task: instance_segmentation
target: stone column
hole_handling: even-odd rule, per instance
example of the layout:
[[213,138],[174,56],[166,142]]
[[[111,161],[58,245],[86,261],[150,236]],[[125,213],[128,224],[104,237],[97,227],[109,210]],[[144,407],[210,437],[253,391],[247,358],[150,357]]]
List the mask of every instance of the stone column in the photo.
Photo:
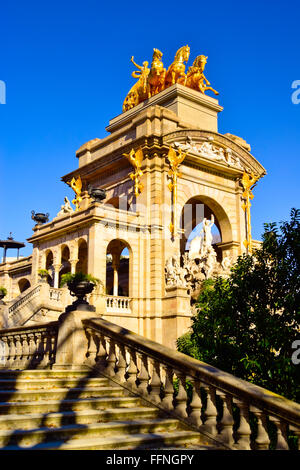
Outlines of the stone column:
[[59,273],[62,265],[60,264],[55,264],[53,265],[54,271],[54,286],[52,287],[56,288],[59,288]]
[[71,274],[75,274],[76,273],[76,269],[77,261],[78,263],[79,259],[71,259],[69,260],[71,267]]
[[112,255],[112,259],[113,277],[113,294],[114,296],[118,296],[118,271],[120,263],[120,254],[118,253],[113,253]]

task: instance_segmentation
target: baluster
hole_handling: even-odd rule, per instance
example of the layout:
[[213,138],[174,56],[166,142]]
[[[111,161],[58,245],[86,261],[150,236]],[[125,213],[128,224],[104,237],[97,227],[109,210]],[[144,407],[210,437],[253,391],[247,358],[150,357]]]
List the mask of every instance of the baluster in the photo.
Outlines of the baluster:
[[24,335],[21,335],[22,347],[22,355],[21,366],[22,368],[26,368],[28,364],[29,356],[29,347],[26,334],[22,334]]
[[139,372],[137,377],[139,382],[138,389],[138,390],[143,396],[147,396],[148,394],[148,386],[149,380],[148,363],[147,356],[139,352],[138,356],[140,360],[140,365]]
[[107,374],[112,377],[115,375],[116,357],[116,350],[115,352],[116,346],[115,341],[111,338],[110,337],[108,341],[109,343],[109,353],[107,359],[107,365],[105,370],[106,374]]
[[233,429],[234,421],[232,411],[232,400],[231,396],[221,391],[217,391],[217,395],[221,398],[223,407],[223,414],[222,418],[220,422],[220,427],[221,429],[220,436],[223,441],[230,446],[234,445],[233,433]]
[[249,404],[235,398],[234,403],[238,406],[240,413],[240,418],[239,427],[236,434],[237,436],[237,441],[236,448],[240,450],[251,450],[251,430],[249,422]]
[[201,414],[202,404],[200,388],[200,384],[199,380],[192,378],[190,378],[191,381],[193,385],[193,391],[192,400],[190,404],[191,411],[189,415],[189,419],[191,423],[198,427],[202,426]]
[[187,395],[185,385],[186,387],[186,378],[185,374],[181,373],[176,373],[178,379],[179,385],[178,383],[179,387],[178,393],[175,399],[175,411],[180,417],[185,418],[187,417],[187,413],[186,409],[187,407]]
[[34,335],[33,333],[29,333],[28,335],[29,341],[29,364],[28,364],[30,368],[34,368],[36,364],[37,360],[36,356],[37,354],[37,348],[40,349],[41,335],[40,333],[36,333],[38,345],[36,346],[34,339]]
[[269,449],[270,440],[266,429],[266,416],[264,412],[255,407],[251,407],[250,410],[257,418],[257,436],[255,440],[255,446],[257,450],[265,450]]
[[7,368],[8,360],[9,356],[9,352],[8,339],[6,336],[2,336],[1,341],[3,341],[3,357],[1,363],[0,361],[0,366],[4,368]]
[[52,333],[51,331],[50,342],[50,366],[51,366],[55,363],[56,351],[56,334],[54,330]]
[[47,332],[43,332],[42,334],[41,345],[43,349],[42,352],[42,360],[38,365],[39,368],[44,368],[48,367],[49,363],[50,347],[49,336],[48,338]]
[[215,388],[211,386],[209,386],[205,384],[201,384],[201,385],[204,389],[206,391],[207,397],[207,401],[206,408],[204,412],[204,424],[202,424],[201,429],[213,435],[217,435],[217,426],[216,428],[217,420],[216,422],[217,414],[217,410],[215,404]]
[[9,353],[8,360],[7,365],[8,363],[8,368],[13,368],[14,361],[15,357],[15,346],[13,336],[9,336],[8,339],[8,343]]
[[107,355],[106,346],[106,341],[103,335],[98,333],[95,333],[93,330],[94,340],[97,345],[98,342],[98,346],[96,356],[96,363],[97,369],[104,369],[106,366],[106,359]]
[[128,347],[129,359],[129,366],[127,372],[128,377],[127,379],[127,383],[131,388],[135,388],[136,387],[136,383],[137,373],[138,372],[136,364],[136,354],[134,350],[130,348],[130,350]]
[[86,356],[84,363],[91,366],[94,366],[96,358],[97,348],[96,344],[94,340],[93,331],[89,328],[88,327],[85,331],[87,337],[88,343],[87,351]]
[[115,377],[115,378],[119,383],[123,383],[126,382],[125,375],[127,365],[126,358],[126,354],[124,345],[120,344],[122,345],[118,345],[119,353],[118,355],[117,370]]
[[156,404],[161,402],[160,394],[161,388],[160,368],[160,364],[157,360],[151,359],[152,367],[151,387],[150,396],[152,402],[156,403]]
[[14,336],[15,346],[15,360],[14,365],[17,369],[21,368],[22,347],[22,346],[20,338],[20,335],[16,335]]
[[165,367],[165,374],[166,374],[164,390],[164,397],[162,401],[162,403],[163,407],[169,411],[173,410],[174,408],[173,402],[174,394],[173,376],[174,374],[173,369],[170,367]]
[[286,422],[285,422],[279,418],[275,417],[270,417],[270,420],[275,424],[277,431],[277,437],[276,450],[289,450],[288,442],[287,437],[287,426]]
[[290,429],[295,435],[296,437],[297,435],[297,447],[299,451],[300,449],[300,428],[297,428],[293,426],[291,426]]

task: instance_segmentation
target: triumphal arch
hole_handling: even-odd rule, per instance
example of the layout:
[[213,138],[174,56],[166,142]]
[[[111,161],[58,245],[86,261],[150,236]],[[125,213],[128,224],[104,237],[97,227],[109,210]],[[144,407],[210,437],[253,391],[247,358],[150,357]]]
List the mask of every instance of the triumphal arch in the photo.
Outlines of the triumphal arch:
[[[152,63],[144,62],[142,66],[131,60],[136,69],[132,74],[136,81],[124,100],[122,113],[111,119],[106,129],[110,135],[102,139],[95,138],[82,145],[76,153],[77,167],[62,177],[62,181],[75,189],[72,203],[66,198],[57,214],[45,223],[37,223],[28,241],[32,243],[33,251],[30,257],[0,264],[0,282],[8,291],[2,319],[6,326],[45,321],[57,317],[70,301],[68,290],[59,286],[62,273],[79,271],[91,274],[101,281],[89,300],[95,307],[98,315],[163,344],[174,347],[176,339],[189,328],[191,313],[203,280],[218,274],[226,276],[237,256],[247,251],[251,253],[257,244],[251,237],[250,201],[253,197],[252,188],[265,173],[263,166],[250,154],[250,146],[245,140],[232,134],[219,134],[218,129],[218,114],[224,110],[216,97],[218,93],[203,74],[208,57],[201,55],[196,57],[191,66],[186,65],[190,57],[190,47],[184,46],[177,51],[173,62],[168,68],[164,67],[161,51],[154,49]],[[21,292],[18,288],[23,277],[28,281],[26,290]],[[41,278],[47,269],[47,280]]]

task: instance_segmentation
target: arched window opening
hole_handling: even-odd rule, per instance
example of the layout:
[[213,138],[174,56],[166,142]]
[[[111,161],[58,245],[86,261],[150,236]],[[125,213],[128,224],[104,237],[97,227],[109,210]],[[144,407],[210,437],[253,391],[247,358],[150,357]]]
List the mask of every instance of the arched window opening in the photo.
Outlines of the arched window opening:
[[18,285],[20,293],[22,293],[29,288],[30,288],[31,284],[30,284],[29,280],[24,278],[24,279],[19,280]]
[[203,220],[206,219],[210,221],[211,225],[211,229],[212,239],[211,243],[217,255],[217,261],[222,261],[222,251],[217,245],[222,242],[222,235],[219,221],[213,209],[200,198],[195,197],[189,200],[185,205],[182,211],[181,222],[182,235],[180,248],[182,254],[189,251],[191,242],[195,237],[203,237],[204,233],[203,226]]
[[49,273],[47,279],[48,284],[52,287],[53,287],[54,280],[54,276],[53,259],[53,255],[52,251],[48,251],[46,255],[46,259],[45,268],[48,272]]
[[67,273],[71,272],[70,256],[70,252],[69,247],[65,245],[65,246],[62,247],[61,258],[61,267],[59,275],[59,286],[60,284],[62,275]]
[[126,243],[120,240],[114,240],[110,242],[107,248],[106,259],[106,291],[107,295],[120,296],[129,296],[129,272],[130,256],[130,252],[129,248]]
[[88,274],[88,250],[87,243],[84,239],[79,242],[78,253],[78,261],[76,265],[76,272],[81,272],[85,274]]

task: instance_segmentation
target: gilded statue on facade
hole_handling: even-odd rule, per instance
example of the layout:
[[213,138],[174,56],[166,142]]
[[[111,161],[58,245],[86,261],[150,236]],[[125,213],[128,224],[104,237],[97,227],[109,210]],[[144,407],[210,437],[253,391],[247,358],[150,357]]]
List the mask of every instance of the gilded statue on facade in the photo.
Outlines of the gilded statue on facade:
[[204,69],[207,62],[208,57],[204,55],[200,55],[195,59],[193,64],[188,70],[186,78],[186,86],[192,89],[199,91],[204,94],[206,90],[211,90],[214,94],[218,95],[219,93],[210,86],[210,82],[207,79],[204,74]]
[[204,75],[204,69],[207,62],[207,56],[203,55],[197,56],[192,66],[185,73],[186,63],[189,59],[190,53],[190,47],[187,45],[182,47],[176,52],[174,60],[168,69],[164,68],[162,60],[162,52],[154,47],[153,54],[150,70],[147,61],[143,62],[143,66],[139,66],[134,60],[134,57],[131,57],[131,61],[138,70],[132,71],[132,76],[138,80],[130,90],[125,99],[123,105],[123,112],[127,111],[144,101],[159,93],[165,89],[177,83],[198,91],[204,94],[206,90],[210,90],[218,96],[218,92],[212,88],[210,83]]
[[166,88],[177,83],[185,85],[186,80],[185,67],[185,62],[187,62],[189,58],[190,53],[190,49],[188,45],[182,47],[177,51],[173,62],[168,69],[166,74],[165,83],[165,88]]
[[250,207],[251,207],[250,199],[252,200],[254,197],[252,190],[255,184],[259,178],[252,173],[250,174],[244,171],[241,181],[244,191],[242,195],[245,200],[245,202],[241,205],[246,214],[247,226],[247,237],[244,242],[244,246],[246,247],[249,254],[252,254],[252,246],[251,223]]
[[139,79],[133,86],[130,90],[124,101],[123,106],[123,112],[124,112],[134,107],[149,97],[148,89],[149,85],[147,80],[150,70],[148,67],[149,63],[146,61],[143,62],[143,66],[139,66],[138,64],[134,62],[134,56],[131,57],[131,62],[139,69],[132,72],[132,77]]
[[181,174],[179,171],[179,166],[183,161],[187,155],[187,153],[183,153],[181,149],[177,152],[174,148],[170,147],[167,157],[169,161],[171,167],[168,174],[171,179],[168,185],[169,190],[173,193],[173,203],[172,220],[169,227],[171,233],[174,238],[177,230],[177,219],[176,215],[177,215],[176,209],[177,201],[177,178],[181,176]]
[[82,193],[82,183],[81,178],[79,175],[77,178],[73,177],[71,181],[66,183],[75,191],[76,196],[72,201],[72,202],[75,206],[75,211],[78,211],[79,209],[80,202],[82,202],[81,191]]
[[154,49],[151,66],[150,72],[148,78],[149,89],[148,98],[155,95],[161,91],[165,88],[165,82],[166,70],[163,65],[163,63],[161,59],[163,54],[158,49]]
[[136,151],[132,148],[129,154],[124,153],[123,156],[125,156],[133,166],[135,170],[135,172],[129,174],[130,178],[134,181],[134,191],[136,198],[141,193],[144,187],[144,185],[140,182],[140,178],[143,174],[143,171],[141,169],[143,158],[143,152],[141,148],[140,148]]

